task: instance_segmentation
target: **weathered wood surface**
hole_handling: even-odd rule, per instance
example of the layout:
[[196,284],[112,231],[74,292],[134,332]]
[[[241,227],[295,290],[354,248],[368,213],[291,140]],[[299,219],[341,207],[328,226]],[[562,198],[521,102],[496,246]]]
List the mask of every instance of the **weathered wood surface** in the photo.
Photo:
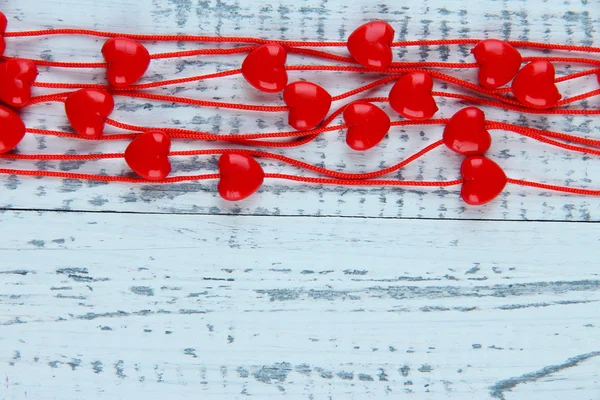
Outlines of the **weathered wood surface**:
[[436,221],[340,218],[220,216],[186,216],[43,212],[6,212],[0,216],[1,225],[11,227],[11,235],[4,238],[0,264],[0,373],[5,383],[0,389],[1,399],[62,399],[183,399],[286,398],[297,399],[436,398],[493,399],[599,399],[600,356],[600,286],[596,248],[600,237],[595,223]]
[[[35,29],[41,27],[85,27],[111,31],[261,36],[267,38],[322,40],[343,40],[360,22],[380,18],[395,25],[398,40],[428,38],[493,37],[504,39],[526,39],[548,42],[599,45],[600,6],[598,1],[528,2],[489,2],[419,1],[401,5],[364,1],[307,1],[287,0],[269,4],[257,1],[121,1],[6,0],[2,2],[11,30]],[[599,220],[599,199],[546,193],[533,189],[510,186],[497,200],[485,207],[467,208],[458,195],[458,188],[408,190],[385,188],[365,189],[309,186],[269,180],[257,196],[237,204],[224,203],[215,194],[216,182],[134,186],[122,184],[101,185],[80,181],[1,177],[4,189],[0,207],[15,209],[47,209],[182,213],[289,215],[323,215],[490,219]],[[513,177],[574,186],[599,187],[600,165],[595,158],[567,152],[496,130],[490,155]],[[152,126],[177,126],[218,133],[288,130],[285,113],[262,114],[180,106],[119,98],[114,117],[119,121]],[[343,171],[368,171],[391,165],[441,137],[441,127],[411,127],[393,130],[380,146],[367,153],[351,152],[344,143],[343,132],[332,132],[301,148],[286,150],[284,154]],[[7,54],[62,60],[102,60],[99,52],[103,39],[54,37],[8,40]],[[159,92],[209,99],[260,104],[281,104],[280,95],[258,95],[240,76],[155,90]],[[153,61],[145,81],[182,77],[239,67],[243,55]],[[489,118],[594,137],[600,134],[599,118],[528,115],[485,108]],[[457,179],[461,157],[440,148],[394,176],[409,179]],[[18,149],[23,152],[99,152],[122,151],[127,143],[95,143],[31,136]],[[39,168],[93,173],[122,174],[129,170],[122,160],[88,162],[1,162],[14,168]],[[397,48],[397,59],[472,61],[468,47]],[[374,80],[376,76],[352,76],[324,72],[294,73],[291,79],[311,79],[337,94]],[[37,105],[22,114],[30,127],[69,129],[60,105]],[[42,70],[39,81],[104,81],[103,71],[53,69]],[[214,156],[173,160],[175,173],[210,172],[217,170]],[[565,95],[580,93],[598,86],[593,76],[560,86]],[[148,44],[151,52],[198,48],[199,43]],[[453,100],[441,101],[440,117],[447,117],[463,105]],[[295,169],[265,161],[266,171],[299,173]],[[177,142],[176,150],[223,145]],[[317,60],[290,55],[289,64],[323,63]],[[557,65],[560,75],[583,67]],[[475,70],[455,74],[474,80]],[[592,98],[582,106],[598,107],[598,98]],[[387,94],[389,85],[368,95]]]
[[[254,198],[232,205],[215,196],[216,182],[135,186],[1,176],[0,223],[4,227],[0,249],[0,399],[309,399],[313,400],[412,399],[600,399],[600,323],[599,200],[511,187],[496,201],[482,208],[464,208],[455,190],[422,190],[321,188],[270,181]],[[380,18],[395,24],[398,39],[453,37],[494,37],[598,45],[599,1],[494,2],[418,1],[394,6],[393,2],[284,0],[273,2],[218,0],[61,0],[2,0],[0,8],[9,18],[9,30],[75,26],[117,31],[246,35],[287,39],[343,40],[362,21]],[[599,187],[600,165],[596,159],[559,151],[509,133],[495,132],[491,155],[513,177],[579,186]],[[134,124],[186,127],[218,133],[287,130],[285,115],[261,115],[119,99],[114,118]],[[346,150],[342,132],[327,134],[312,144],[284,154],[345,171],[366,171],[390,165],[440,137],[440,128],[394,130],[378,148],[364,154]],[[62,60],[98,60],[102,39],[54,38],[8,40],[7,54]],[[280,96],[257,95],[239,76],[155,91],[207,99],[264,104],[280,103]],[[486,109],[488,117],[598,138],[600,126],[597,118],[536,116]],[[146,82],[239,67],[242,57],[153,61]],[[19,149],[24,153],[108,152],[124,150],[126,142],[96,143],[28,136]],[[409,179],[455,179],[460,158],[440,149],[397,175]],[[121,161],[41,163],[1,161],[13,167],[114,174],[127,173]],[[38,105],[22,114],[31,127],[69,129],[59,105]],[[376,78],[319,73],[296,73],[293,77],[318,81],[336,94]],[[397,49],[400,58],[472,61],[466,48]],[[101,71],[43,70],[39,81],[104,81]],[[173,161],[177,174],[215,171],[216,159],[198,158]],[[598,85],[592,78],[560,87],[566,94],[580,93]],[[151,52],[199,48],[200,44],[152,44]],[[449,100],[441,108],[440,116],[450,116],[460,105]],[[268,172],[296,172],[274,162],[263,163]],[[176,150],[218,145],[176,142]],[[290,64],[321,63],[290,55]],[[559,65],[561,75],[582,68]],[[185,213],[262,215],[171,215]],[[473,221],[468,219],[512,219],[520,221]],[[531,219],[588,222],[536,222]],[[598,98],[585,103],[598,108]],[[472,79],[473,70],[459,75]]]

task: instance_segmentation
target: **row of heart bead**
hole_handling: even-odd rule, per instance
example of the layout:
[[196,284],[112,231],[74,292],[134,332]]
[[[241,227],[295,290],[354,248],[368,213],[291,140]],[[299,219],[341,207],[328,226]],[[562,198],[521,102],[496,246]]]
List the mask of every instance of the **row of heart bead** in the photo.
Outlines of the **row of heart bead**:
[[[463,181],[461,192],[461,196],[466,203],[472,205],[482,205],[491,201],[499,195],[507,184],[507,178],[504,172],[498,164],[484,156],[491,144],[491,136],[485,128],[485,115],[480,109],[473,107],[467,107],[455,113],[445,127],[443,134],[443,141],[448,148],[466,157],[461,166],[460,171]],[[221,196],[226,200],[235,201],[245,199],[259,189],[263,182],[264,172],[261,166],[249,155],[232,153],[223,155],[219,161],[219,169],[221,177],[218,189]],[[376,128],[381,125],[389,127],[389,117],[380,109],[369,103],[359,101],[350,104],[344,111],[344,117],[349,125],[347,137],[347,142],[353,141],[353,118],[359,114],[366,114],[377,120],[372,126]],[[357,141],[365,148],[372,143]]]
[[450,149],[459,154],[466,156],[460,170],[463,181],[461,192],[461,196],[466,203],[472,205],[482,205],[491,201],[499,195],[507,184],[507,178],[504,172],[498,164],[484,156],[491,145],[491,137],[485,126],[485,113],[477,107],[466,107],[455,113],[445,127],[443,133],[443,142]]
[[[502,169],[494,162],[484,156],[491,144],[490,134],[485,128],[485,115],[479,108],[467,107],[457,112],[446,125],[443,134],[443,140],[448,148],[466,157],[461,166],[461,174],[464,180],[461,191],[461,196],[466,203],[472,205],[481,205],[490,202],[504,189],[507,179]],[[170,139],[165,133],[158,131],[150,131],[136,137],[127,148],[125,154],[126,162],[136,173],[148,180],[161,180],[167,177],[171,169],[168,155],[170,148]],[[264,172],[261,166],[251,157],[245,154],[233,153],[224,153],[219,160],[220,181],[218,187],[219,194],[226,200],[237,201],[245,199],[259,189],[264,179]],[[364,108],[368,110],[372,105],[368,103],[354,102],[345,111]],[[352,135],[350,128],[347,136]]]
[[[491,201],[501,193],[507,183],[507,179],[505,174],[498,164],[483,156],[468,156],[461,164],[460,171],[463,181],[461,191],[461,197],[468,205],[482,205]],[[220,158],[218,164],[220,176],[218,191],[221,197],[230,201],[240,201],[250,196],[260,188],[264,180],[264,171],[258,162],[248,155],[239,153],[225,153]]]
[[[132,40],[124,38],[115,38],[107,41],[103,47],[102,52],[108,64],[107,71],[107,80],[112,86],[119,87],[128,86],[136,82],[145,72],[150,62],[149,53],[142,45]],[[24,59],[11,59],[0,64],[0,100],[9,106],[22,107],[28,103],[31,97],[31,87],[38,75],[38,68],[32,61]]]
[[[505,85],[513,80],[511,89],[516,98],[525,105],[536,108],[547,108],[555,106],[561,96],[554,82],[555,72],[553,65],[544,59],[531,62],[521,69],[522,58],[518,50],[506,42],[494,39],[480,41],[471,51],[479,67],[478,76],[479,83],[486,88],[494,89]],[[285,68],[287,54],[284,47],[275,43],[261,45],[246,57],[242,65],[242,74],[251,85],[262,91],[272,93],[279,92],[286,88],[288,78]],[[393,56],[391,46],[394,35],[394,29],[384,21],[373,21],[365,24],[356,29],[349,37],[347,46],[350,53],[357,62],[369,68],[384,69],[390,66]],[[428,89],[428,82],[423,82],[422,88],[425,93]],[[432,110],[431,100],[427,99],[427,107]]]
[[[413,72],[402,77],[393,86],[389,95],[389,101],[392,108],[406,118],[417,120],[427,119],[434,115],[438,108],[432,95],[433,80],[429,74],[421,72]],[[318,85],[308,82],[295,82],[286,86],[283,94],[284,102],[290,107],[289,116],[289,124],[299,130],[311,129],[318,125],[325,117],[329,111],[332,99],[328,92]],[[66,104],[67,115],[76,131],[85,136],[98,136],[102,134],[103,121],[112,111],[114,104],[112,97],[107,92],[96,89],[82,89],[68,96]],[[346,123],[350,125],[349,146],[357,150],[365,150],[374,146],[385,136],[389,127],[389,119],[382,110],[372,104],[368,105],[363,102],[347,108],[344,114]],[[22,106],[30,100],[30,86],[37,76],[38,72],[36,66],[30,60],[12,59],[0,65],[0,99],[9,105]],[[368,139],[364,134],[356,135],[357,131],[375,124]],[[122,77],[118,68],[114,71],[117,82]]]
[[[161,131],[148,131],[136,137],[128,146],[124,154],[125,160],[131,169],[139,175],[148,180],[159,181],[167,177],[171,171],[171,166],[168,156],[171,145],[171,141],[168,135]],[[218,186],[218,191],[221,197],[230,201],[237,201],[245,199],[258,190],[264,181],[264,172],[261,166],[251,156],[232,152],[221,155],[218,164],[220,178]]]
[[[460,154],[467,156],[461,167],[461,174],[464,180],[461,195],[465,202],[472,205],[480,205],[489,202],[501,192],[506,184],[506,177],[500,166],[482,155],[489,149],[491,138],[485,127],[485,118],[482,111],[474,107],[468,107],[457,112],[444,128],[443,140],[447,147]],[[171,171],[171,165],[168,157],[171,141],[168,135],[160,131],[148,131],[136,137],[128,146],[125,152],[125,160],[132,170],[145,179],[152,181],[159,181],[167,177]],[[260,187],[265,176],[261,166],[251,157],[243,154],[227,153],[219,159],[219,167],[221,178],[218,189],[221,196],[228,200],[237,201],[248,197]],[[0,119],[4,133],[0,138],[0,154],[9,151],[15,147],[25,135],[25,126],[19,116],[8,108],[0,105]],[[112,109],[112,103],[107,104],[105,100],[112,97],[96,97],[102,92],[94,89],[84,89],[76,93],[75,101],[66,101],[66,107],[72,104],[76,107],[80,104],[77,100],[86,96],[105,101],[97,103]],[[373,113],[372,104],[364,102],[353,102],[344,111],[345,118],[352,122],[355,113]],[[353,141],[352,137],[358,135],[350,124],[347,137],[348,142]],[[93,128],[102,130],[102,126],[88,126],[88,134],[94,134]],[[389,129],[389,117],[378,108],[388,120],[387,128]],[[97,122],[103,124],[102,117],[98,116]],[[366,141],[363,146],[370,146],[371,142]],[[376,121],[374,126],[382,122]]]
[[[519,70],[521,59],[519,52],[507,43],[489,38],[477,44],[472,51],[479,65],[479,81],[485,87],[496,88],[509,82],[513,77],[512,92],[523,104],[536,108],[548,108],[556,105],[561,96],[554,82],[555,70],[550,62],[543,60],[535,60]],[[308,101],[316,99],[319,104],[309,105],[317,116],[330,108],[330,94],[318,87],[300,87],[287,85],[288,79],[285,64],[287,58],[286,49],[277,43],[261,45],[247,56],[242,65],[242,74],[249,83],[260,90],[273,93],[284,90],[284,99],[288,105],[302,108],[301,100],[306,97]],[[142,77],[150,64],[150,54],[144,46],[134,40],[126,38],[111,38],[102,46],[102,53],[107,63],[107,80],[112,86],[121,87],[132,85]],[[392,56],[390,45],[394,30],[385,22],[373,22],[361,26],[349,37],[348,48],[355,59],[363,64],[372,68],[376,65],[385,65],[382,47],[386,46]],[[30,86],[37,76],[37,67],[29,60],[12,59],[0,66],[0,98],[9,105],[22,107],[30,97]],[[399,102],[402,95],[412,99],[411,91],[419,95],[423,101],[411,100],[416,111],[406,108],[407,117],[420,119],[437,108],[427,92],[431,92],[432,79],[425,74],[415,73],[394,91],[392,102]],[[296,122],[293,118],[292,125],[310,125],[310,118]],[[0,17],[0,30],[3,22]],[[410,91],[406,92],[407,85]]]

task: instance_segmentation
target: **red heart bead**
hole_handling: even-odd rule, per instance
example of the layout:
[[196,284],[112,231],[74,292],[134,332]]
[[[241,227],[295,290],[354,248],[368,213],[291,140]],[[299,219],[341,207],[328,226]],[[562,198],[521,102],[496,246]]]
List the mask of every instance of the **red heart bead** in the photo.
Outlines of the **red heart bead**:
[[12,110],[4,106],[0,106],[0,153],[5,153],[16,147],[24,137],[26,128],[20,117]]
[[288,117],[288,121],[291,126],[298,130],[306,130],[316,127],[326,116],[331,106],[332,99],[329,93],[325,89],[320,86],[310,82],[295,82],[287,85],[283,93],[283,99],[286,105],[290,108]]
[[156,181],[165,179],[171,171],[171,165],[168,156],[170,149],[171,141],[168,135],[160,131],[148,131],[135,138],[128,146],[125,152],[125,159],[130,168],[139,175],[146,179]]
[[0,65],[0,100],[9,105],[16,107],[22,107],[28,103],[31,97],[31,83],[34,82],[38,74],[38,70],[35,64],[29,60],[19,59],[10,59]]
[[233,153],[225,153],[219,159],[218,166],[220,173],[220,180],[218,186],[218,192],[223,199],[230,201],[237,201],[245,199],[258,190],[264,181],[264,172],[261,166],[251,157],[245,154]]
[[382,109],[370,103],[363,101],[356,101],[351,103],[344,109],[343,116],[345,123],[348,125],[346,139],[348,146],[355,150],[361,151],[370,149],[379,143],[385,136],[389,130],[390,126],[390,118]]
[[479,67],[478,76],[479,83],[486,88],[497,88],[506,84],[512,79],[519,70],[522,61],[522,57],[518,50],[506,42],[494,39],[488,39],[480,42],[471,50]]
[[389,94],[389,103],[394,110],[406,118],[414,120],[423,120],[431,118],[437,112],[438,108],[432,94],[433,84],[433,80],[429,74],[421,72],[414,72],[404,76],[397,81],[392,88]]
[[391,46],[395,34],[394,30],[388,23],[381,21],[372,21],[364,24],[357,28],[348,38],[347,47],[351,55],[358,63],[371,68],[385,69],[391,64],[393,57]]
[[258,90],[271,93],[279,92],[283,90],[287,84],[288,78],[285,68],[287,53],[284,47],[278,44],[271,43],[260,46],[252,51],[245,59],[242,64],[242,74],[247,81]]
[[2,56],[5,50],[5,43],[4,34],[6,30],[7,26],[7,20],[6,16],[2,13],[0,11],[0,56]]
[[80,135],[93,138],[99,137],[103,134],[105,119],[112,113],[114,106],[114,101],[112,96],[104,90],[96,89],[81,89],[69,95],[65,102],[65,109],[67,117],[72,126]]
[[488,203],[500,194],[504,188],[507,182],[507,178],[500,166],[493,161],[483,156],[472,156],[465,159],[462,164],[460,171],[463,178],[463,182],[461,192],[461,196],[466,203],[472,205],[482,205]]
[[549,108],[555,106],[562,97],[555,84],[555,70],[553,64],[545,60],[537,60],[529,63],[518,72],[513,81],[512,86],[512,91],[515,96],[521,103],[534,108]]
[[131,85],[140,79],[146,71],[150,62],[150,56],[148,50],[141,44],[129,38],[111,38],[102,46],[102,53],[104,58],[108,64],[107,71],[107,79],[110,84],[117,87],[122,87]]
[[443,140],[446,146],[457,153],[467,156],[482,155],[488,150],[491,144],[491,137],[489,133],[485,128],[485,115],[483,111],[475,107],[468,107],[460,110],[454,114],[444,128],[443,136]]

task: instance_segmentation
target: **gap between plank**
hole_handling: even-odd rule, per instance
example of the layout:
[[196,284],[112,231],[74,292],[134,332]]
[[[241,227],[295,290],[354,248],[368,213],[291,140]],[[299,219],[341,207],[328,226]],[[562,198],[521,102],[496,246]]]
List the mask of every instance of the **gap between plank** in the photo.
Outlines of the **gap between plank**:
[[504,219],[482,218],[441,218],[423,217],[419,218],[413,217],[395,217],[385,216],[381,217],[373,216],[326,215],[313,215],[281,214],[276,215],[254,214],[221,214],[190,212],[147,212],[106,210],[102,211],[92,210],[83,210],[71,209],[67,210],[36,208],[0,208],[0,213],[9,212],[37,212],[60,213],[102,214],[160,215],[210,216],[235,217],[270,217],[277,218],[281,217],[288,218],[321,218],[344,219],[362,219],[385,220],[404,220],[408,221],[413,220],[454,221],[493,222],[526,222],[549,223],[589,223],[594,224],[600,221],[569,220],[562,219],[553,220],[533,219]]

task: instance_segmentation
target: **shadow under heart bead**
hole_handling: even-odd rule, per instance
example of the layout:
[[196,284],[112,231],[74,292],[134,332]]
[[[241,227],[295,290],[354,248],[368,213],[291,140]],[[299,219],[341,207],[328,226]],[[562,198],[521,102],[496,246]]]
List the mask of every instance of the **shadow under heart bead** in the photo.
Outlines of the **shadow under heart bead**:
[[343,114],[344,120],[347,126],[346,142],[351,149],[361,151],[367,150],[377,145],[386,135],[390,128],[391,122],[389,116],[380,108],[373,104],[360,100],[351,103],[345,107]]
[[471,51],[479,67],[478,74],[478,78],[480,85],[491,89],[500,87],[510,82],[519,70],[521,66],[522,58],[518,50],[506,42],[495,39],[489,39],[481,41]]
[[247,55],[242,64],[242,75],[252,86],[261,91],[271,93],[281,92],[286,87],[288,80],[288,76],[285,67],[287,57],[287,53],[284,47],[275,43],[270,43],[259,46]]
[[162,180],[168,176],[171,171],[171,165],[168,156],[170,149],[171,141],[168,135],[160,131],[147,131],[134,139],[128,146],[125,151],[124,156],[127,163],[132,170],[142,177],[148,180],[157,181]]
[[501,167],[493,161],[483,156],[472,156],[466,158],[462,164],[460,170],[463,180],[461,191],[461,197],[468,205],[483,205],[495,199],[502,191],[506,185],[507,181],[507,177]]
[[515,77],[512,83],[512,91],[516,98],[522,103],[530,107],[543,109],[546,108],[554,107],[562,97],[555,83],[555,69],[552,63],[545,60],[537,60],[529,63],[520,70]]
[[110,39],[102,46],[102,54],[108,65],[106,73],[108,82],[113,86],[120,87],[130,86],[139,80],[145,74],[150,62],[150,56],[148,50],[141,44],[131,39],[119,37]]
[[414,72],[405,75],[398,80],[393,86],[389,94],[389,103],[394,110],[406,118],[414,120],[423,120],[431,118],[438,110],[435,100],[432,95],[433,84],[433,80],[430,74],[423,72]]
[[289,108],[288,121],[291,126],[298,130],[307,130],[315,127],[322,122],[329,111],[332,101],[332,97],[325,89],[320,86],[310,82],[295,82],[288,85],[283,92],[283,99],[285,103]]
[[107,92],[100,89],[81,89],[69,95],[65,101],[65,111],[68,119],[71,125],[80,135],[91,138],[96,138],[102,136],[104,129],[106,119],[112,112],[114,108],[114,98]]
[[467,107],[460,110],[454,114],[446,125],[443,132],[443,141],[446,146],[457,153],[467,156],[482,155],[491,147],[491,137],[485,126],[485,115],[483,111],[475,107]]
[[26,132],[26,128],[22,120],[17,113],[9,108],[0,105],[0,153],[5,153],[15,148],[23,138]]
[[352,34],[348,37],[347,44],[347,48],[354,59],[359,63],[366,67],[380,69],[385,69],[392,63],[393,57],[391,46],[395,33],[391,25],[383,21],[373,21],[364,24],[355,29]]
[[0,64],[0,100],[9,105],[15,107],[22,107],[26,105],[31,98],[31,85],[35,80],[38,75],[38,70],[36,66],[32,61],[23,59],[11,59]]
[[264,170],[256,160],[249,155],[231,152],[233,153],[225,153],[219,158],[218,165],[220,175],[220,179],[218,185],[218,192],[223,199],[230,201],[237,201],[242,200],[250,196],[260,188],[264,180]]

